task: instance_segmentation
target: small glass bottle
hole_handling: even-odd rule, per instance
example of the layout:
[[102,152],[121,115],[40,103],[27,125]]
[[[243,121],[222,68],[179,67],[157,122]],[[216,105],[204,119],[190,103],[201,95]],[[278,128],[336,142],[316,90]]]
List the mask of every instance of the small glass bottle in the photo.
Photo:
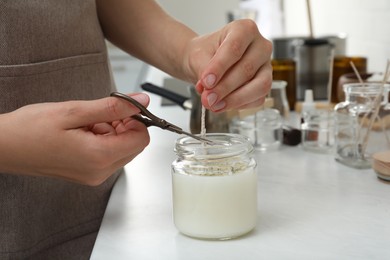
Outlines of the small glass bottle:
[[351,167],[362,169],[371,167],[373,153],[390,149],[390,106],[388,102],[389,85],[380,83],[353,83],[349,84],[345,84],[344,88],[346,100],[340,103],[335,106],[335,135],[336,157],[337,161]]
[[305,150],[314,152],[323,153],[329,153],[333,152],[334,142],[334,111],[325,110],[311,110],[304,112],[302,116],[303,118],[301,126],[302,134],[302,146]]
[[233,117],[229,125],[229,132],[239,134],[248,137],[254,147],[257,151],[264,152],[278,150],[283,142],[283,120],[278,110],[270,108],[265,108],[253,114],[244,117],[236,116],[238,117]]
[[223,240],[238,237],[251,231],[256,226],[257,216],[257,183],[256,162],[252,156],[253,147],[245,136],[233,134],[207,134],[206,137],[215,143],[211,145],[206,145],[190,137],[183,137],[176,140],[175,149],[178,158],[172,163],[173,215],[175,225],[180,232],[188,236],[203,239]]

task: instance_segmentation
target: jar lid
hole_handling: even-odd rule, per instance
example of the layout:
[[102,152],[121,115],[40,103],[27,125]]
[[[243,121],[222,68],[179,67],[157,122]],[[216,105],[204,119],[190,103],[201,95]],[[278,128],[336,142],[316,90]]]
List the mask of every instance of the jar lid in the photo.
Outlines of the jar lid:
[[390,89],[390,84],[385,84],[377,82],[367,82],[363,83],[350,83],[344,84],[343,88],[345,92],[348,92],[354,94],[359,94],[376,95],[380,92],[382,87],[384,87],[384,91],[389,91]]
[[373,153],[372,159],[373,157],[372,167],[377,174],[377,176],[381,179],[385,180],[390,181],[390,151],[381,151],[383,152],[378,152],[374,154]]

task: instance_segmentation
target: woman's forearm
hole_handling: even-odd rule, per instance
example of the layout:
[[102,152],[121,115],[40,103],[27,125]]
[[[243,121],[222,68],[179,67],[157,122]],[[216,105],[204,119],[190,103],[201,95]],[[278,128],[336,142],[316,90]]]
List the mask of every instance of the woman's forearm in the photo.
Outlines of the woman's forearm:
[[153,65],[174,76],[186,80],[196,80],[196,75],[188,75],[189,71],[185,71],[184,64],[185,50],[190,40],[197,36],[195,32],[166,14],[164,10],[153,0],[97,0],[97,6],[100,22],[107,39],[128,53]]

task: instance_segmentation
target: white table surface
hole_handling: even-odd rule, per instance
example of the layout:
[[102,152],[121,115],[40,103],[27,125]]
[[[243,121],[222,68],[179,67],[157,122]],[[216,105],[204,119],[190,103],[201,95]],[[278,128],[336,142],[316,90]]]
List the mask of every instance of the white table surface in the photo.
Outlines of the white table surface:
[[[331,154],[318,154],[305,151],[299,146],[295,147],[284,146],[278,151],[255,155],[258,162],[258,223],[254,231],[242,238],[226,241],[210,241],[193,239],[180,234],[174,226],[172,216],[171,171],[171,163],[176,157],[173,151],[173,144],[178,135],[150,127],[151,144],[140,155],[125,167],[125,173],[120,176],[113,190],[93,251],[91,259],[167,259],[171,260],[212,259],[241,259],[245,260],[262,259],[390,259],[390,184],[379,180],[372,170],[356,170],[337,163]],[[161,108],[159,96],[151,95],[150,109],[156,114],[188,130],[189,112],[177,106]],[[149,77],[155,84],[162,84],[161,74],[151,70]]]

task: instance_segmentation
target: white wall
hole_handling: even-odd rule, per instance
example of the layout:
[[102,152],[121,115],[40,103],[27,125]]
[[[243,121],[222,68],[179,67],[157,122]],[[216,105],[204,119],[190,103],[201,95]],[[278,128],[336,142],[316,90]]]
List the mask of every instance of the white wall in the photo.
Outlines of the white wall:
[[[347,55],[356,56],[366,56],[368,59],[368,69],[371,71],[384,71],[387,60],[390,56],[390,30],[388,25],[390,18],[390,0],[311,0],[314,35],[319,36],[343,33],[347,33]],[[197,32],[202,34],[211,32],[218,29],[227,23],[227,15],[228,10],[239,8],[240,0],[159,0],[159,2],[166,11],[179,20],[190,26]],[[285,36],[305,36],[309,35],[309,28],[307,18],[306,0],[284,0],[285,27],[284,25]],[[260,0],[251,0],[252,2],[257,1],[262,4],[266,1]],[[270,19],[274,19],[271,15]]]
[[[347,34],[347,55],[359,55],[368,57],[368,69],[372,71],[384,71],[387,61],[390,57],[390,31],[389,27],[390,11],[390,0],[311,0],[313,23],[313,27],[314,35],[317,36],[342,33],[343,32]],[[306,0],[284,0],[285,16],[285,23],[286,36],[300,36],[309,34],[309,29],[306,8]]]
[[171,15],[190,27],[198,33],[202,34],[209,33],[218,29],[227,24],[227,12],[233,9],[237,9],[239,4],[239,0],[158,0],[158,3]]
[[263,36],[270,39],[283,36],[285,33],[283,21],[282,4],[282,0],[246,0],[241,2],[239,6],[243,9],[253,9],[257,11],[257,17],[256,22]]

